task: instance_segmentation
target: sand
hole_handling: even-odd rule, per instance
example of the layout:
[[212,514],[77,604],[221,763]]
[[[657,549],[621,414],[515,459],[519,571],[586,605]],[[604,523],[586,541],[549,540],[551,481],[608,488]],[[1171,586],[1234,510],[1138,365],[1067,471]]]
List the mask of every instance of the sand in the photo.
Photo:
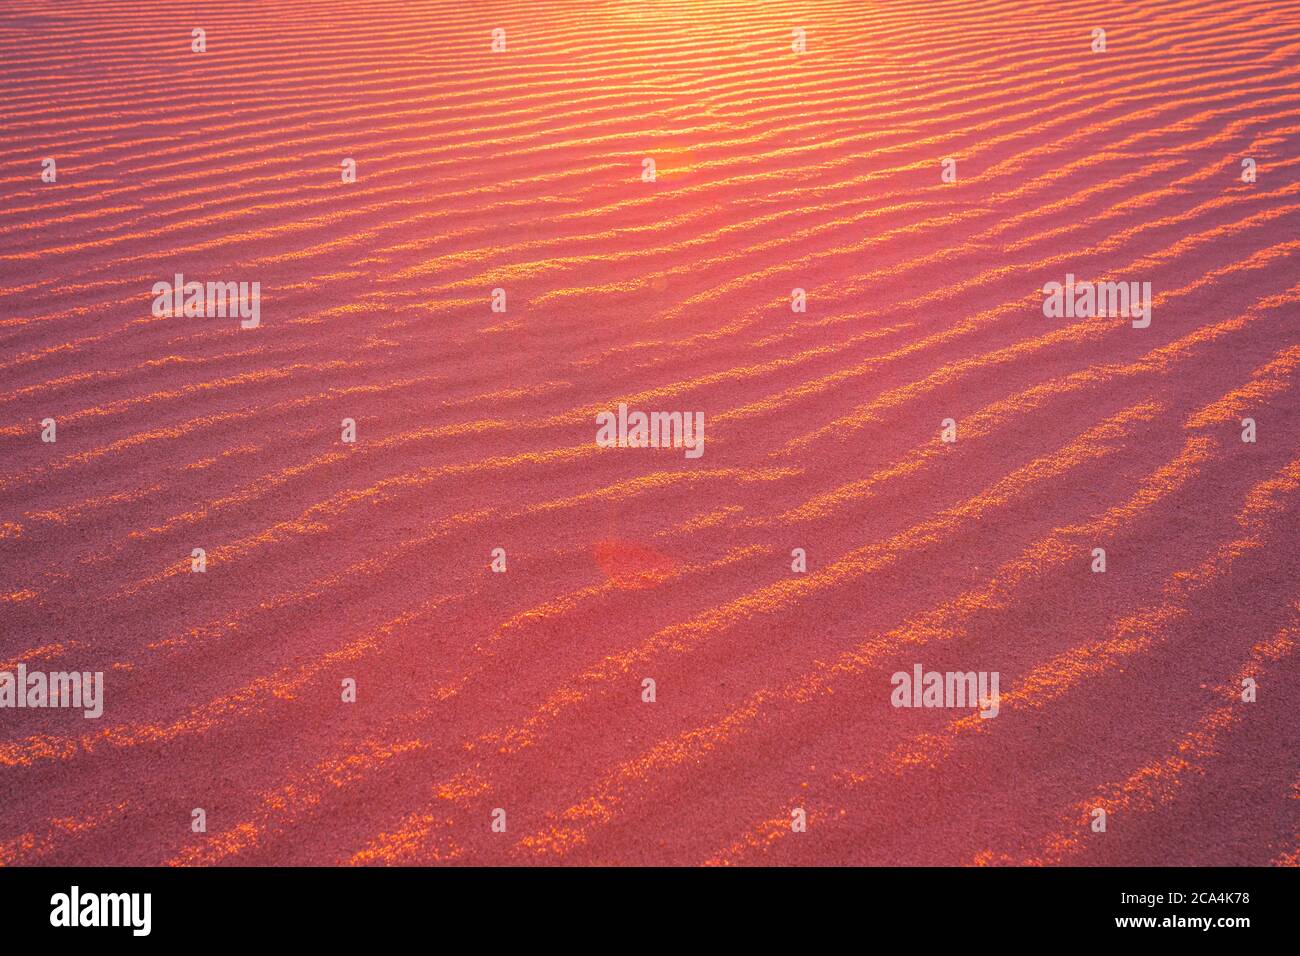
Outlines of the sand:
[[[1300,841],[1295,649],[1300,623],[1300,8],[1283,0],[1116,2],[380,2],[98,2],[9,4],[0,16],[0,670],[103,672],[103,717],[60,708],[0,710],[0,864],[874,864],[1295,865]],[[892,673],[998,671],[1000,712],[890,706]],[[705,450],[599,446],[596,416],[619,407],[704,414]],[[1151,283],[1151,325],[1115,316],[1045,318],[1042,287],[1066,279]],[[153,314],[151,288],[179,273],[197,282],[260,282],[260,319]]]

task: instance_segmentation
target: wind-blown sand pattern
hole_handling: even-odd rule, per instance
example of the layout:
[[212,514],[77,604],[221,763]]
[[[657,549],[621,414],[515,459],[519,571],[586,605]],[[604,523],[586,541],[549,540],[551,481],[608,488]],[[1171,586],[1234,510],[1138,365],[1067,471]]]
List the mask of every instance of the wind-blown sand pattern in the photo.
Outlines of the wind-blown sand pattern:
[[[0,9],[0,670],[104,672],[104,716],[63,709],[0,709],[0,864],[873,864],[1296,865],[1300,559],[1300,6],[1285,0],[922,2],[680,0],[169,3],[19,3]],[[619,406],[705,413],[705,453],[597,446],[595,416]],[[925,669],[1001,673],[1001,713],[891,707],[892,673]],[[1042,287],[1065,278],[1151,282],[1154,318],[1045,318]],[[260,282],[261,320],[154,315],[152,286],[178,273],[197,281]]]

